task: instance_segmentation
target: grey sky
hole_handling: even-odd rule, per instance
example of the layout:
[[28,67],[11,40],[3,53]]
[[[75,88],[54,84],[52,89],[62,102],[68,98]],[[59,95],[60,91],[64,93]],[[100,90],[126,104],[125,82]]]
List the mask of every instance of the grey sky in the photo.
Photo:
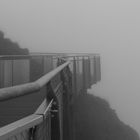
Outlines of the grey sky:
[[97,94],[106,98],[110,102],[112,107],[116,109],[121,119],[135,127],[140,135],[140,112],[139,108],[140,104],[140,56],[140,18],[140,1],[136,0],[66,0],[0,0],[0,29],[5,32],[6,36],[19,43],[23,47],[28,47],[31,51],[48,52],[91,52],[89,53],[99,52],[102,57],[102,82],[95,87],[94,88]]
[[105,0],[107,1],[99,0],[73,0],[69,1],[61,0],[57,1],[35,0],[23,0],[25,1],[17,0],[1,0],[0,5],[0,11],[1,29],[5,31],[7,35],[20,43],[23,47],[26,46],[30,48],[35,51],[41,50],[39,46],[42,46],[42,49],[46,51],[56,50],[65,51],[69,50],[73,45],[77,51],[82,50],[84,51],[88,49],[92,50],[95,48],[112,47],[130,45],[139,40],[138,36],[140,33],[139,24],[140,20],[139,13],[139,2],[122,0]]

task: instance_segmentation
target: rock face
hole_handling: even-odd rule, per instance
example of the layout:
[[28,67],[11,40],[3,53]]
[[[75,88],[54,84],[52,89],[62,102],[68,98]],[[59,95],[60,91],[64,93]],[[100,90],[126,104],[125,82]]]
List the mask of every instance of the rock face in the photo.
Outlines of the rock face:
[[75,118],[76,138],[76,140],[140,140],[139,137],[139,136],[135,130],[129,126],[120,121],[116,114],[114,110],[111,109],[108,103],[108,102],[103,99],[100,98],[93,95],[87,94],[82,94],[76,99],[73,105],[74,114]]

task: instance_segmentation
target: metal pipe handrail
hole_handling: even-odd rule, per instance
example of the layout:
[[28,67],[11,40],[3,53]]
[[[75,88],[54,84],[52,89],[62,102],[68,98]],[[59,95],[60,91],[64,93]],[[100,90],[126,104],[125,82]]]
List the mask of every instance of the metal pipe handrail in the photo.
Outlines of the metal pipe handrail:
[[49,54],[62,55],[62,54],[65,55],[70,55],[71,54],[76,56],[77,55],[101,55],[98,53],[58,53],[60,52],[55,53],[49,52],[51,53],[46,53],[36,52],[38,53],[34,52],[29,53],[31,54],[35,55],[33,54],[38,54],[42,55]]
[[48,112],[49,112],[53,102],[53,101],[52,99],[48,105],[46,103],[46,98],[41,104],[35,113],[26,117],[15,122],[0,128],[0,140],[3,140],[8,139],[8,138],[20,133],[37,125],[44,121],[44,116],[47,117]]
[[70,61],[68,61],[66,62],[50,72],[45,75],[39,79],[34,82],[32,82],[25,84],[15,86],[11,87],[8,87],[0,89],[0,101],[2,101],[14,98],[21,96],[22,96],[34,93],[38,91],[46,84],[56,75],[61,71],[67,66],[70,64]]
[[33,114],[31,115],[26,117],[22,119],[10,124],[0,128],[0,140],[5,140],[15,135],[20,133],[21,132],[30,128],[41,123],[43,120],[43,116],[41,115],[37,115]]
[[57,58],[61,56],[62,57],[75,57],[73,56],[78,57],[86,57],[87,55],[87,57],[91,56],[100,55],[98,54],[92,53],[94,54],[90,53],[70,53],[72,54],[68,53],[38,53],[36,54],[32,53],[28,55],[0,55],[0,60],[6,60],[11,59],[9,60],[16,59],[28,59],[32,57],[47,56],[45,57],[49,56],[47,57],[52,56],[57,57]]
[[53,57],[57,57],[59,55],[55,54],[57,55],[51,54],[43,54],[45,55],[37,54],[31,54],[27,55],[0,55],[0,60],[7,60],[11,59],[9,60],[20,59],[28,59],[34,57],[38,57],[42,56],[51,57],[49,56]]
[[[41,60],[43,60],[42,64],[44,69],[47,66],[43,65],[49,61],[45,61],[45,58],[50,57],[51,57],[52,65],[57,68],[46,74],[37,80],[36,81],[12,87],[8,87],[0,89],[0,101],[2,101],[30,94],[37,93],[41,93],[37,91],[39,91],[43,88],[47,86],[46,90],[42,91],[45,93],[47,89],[47,93],[47,94],[51,94],[52,90],[58,100],[58,104],[54,101],[56,100],[57,101],[55,98],[50,101],[49,98],[45,98],[44,100],[35,112],[31,115],[13,123],[5,126],[0,129],[0,140],[10,139],[13,138],[17,139],[17,138],[20,134],[21,138],[25,130],[27,130],[26,131],[28,135],[29,133],[31,138],[35,137],[37,140],[39,136],[40,138],[40,134],[43,136],[44,131],[47,132],[46,137],[50,138],[51,134],[51,129],[50,125],[52,120],[51,117],[55,114],[52,114],[58,112],[59,117],[60,128],[59,126],[60,131],[60,135],[62,138],[63,133],[61,133],[63,130],[63,121],[66,122],[63,119],[63,106],[67,111],[67,105],[69,105],[83,89],[83,93],[91,84],[90,79],[91,81],[90,75],[93,79],[91,80],[94,80],[93,75],[98,80],[99,74],[94,73],[94,69],[98,67],[98,62],[96,59],[97,54],[61,54],[55,53],[57,54],[48,54],[48,56],[45,52],[45,54],[39,54],[35,55],[35,54],[23,56],[0,56],[0,60],[4,60],[4,62],[11,59],[12,63],[17,60],[24,59],[29,59],[29,65],[30,63],[30,59],[32,63],[32,58],[37,57],[41,58]],[[63,98],[63,93],[65,93],[65,95],[70,93],[72,95],[68,95],[69,100],[71,101],[67,101],[67,104],[62,100]],[[93,74],[90,71],[90,63],[94,63],[92,65]],[[70,63],[72,64],[69,70],[67,69]],[[45,85],[49,82],[51,82],[51,84],[49,85]],[[82,60],[82,64],[78,62]],[[80,67],[82,72],[80,74]],[[55,62],[54,59],[58,59]],[[5,68],[2,67],[4,71]],[[60,73],[62,71],[61,75],[59,75]],[[55,77],[55,76],[59,76],[59,77]],[[57,65],[62,64],[59,66]]]

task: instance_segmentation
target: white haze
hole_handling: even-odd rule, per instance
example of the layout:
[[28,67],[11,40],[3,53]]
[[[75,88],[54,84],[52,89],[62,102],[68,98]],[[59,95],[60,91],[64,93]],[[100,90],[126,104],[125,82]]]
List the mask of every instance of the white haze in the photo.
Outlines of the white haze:
[[102,82],[93,87],[95,94],[107,99],[111,105],[111,107],[115,109],[121,119],[135,128],[140,133],[140,58],[140,1],[136,0],[68,0],[19,0],[0,0],[0,29],[5,32],[6,36],[19,43],[23,47],[28,47],[31,51],[46,52],[86,52],[95,53],[97,52],[101,54],[102,70]]

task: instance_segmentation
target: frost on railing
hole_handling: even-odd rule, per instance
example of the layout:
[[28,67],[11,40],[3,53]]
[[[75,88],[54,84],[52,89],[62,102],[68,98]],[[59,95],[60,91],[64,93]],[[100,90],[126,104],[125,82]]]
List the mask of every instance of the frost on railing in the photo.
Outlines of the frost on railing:
[[[11,97],[10,92],[11,86],[19,85],[15,88],[12,89],[12,93],[22,93],[22,97],[20,97],[6,101],[0,102],[1,109],[0,124],[6,119],[4,127],[0,128],[0,140],[61,140],[65,139],[72,140],[74,136],[73,114],[72,107],[71,107],[74,100],[80,93],[85,93],[87,88],[90,88],[92,84],[96,84],[97,82],[101,80],[100,67],[100,58],[98,54],[92,55],[79,55],[71,54],[73,55],[66,54],[56,55],[48,55],[42,54],[44,55],[18,56],[12,56],[0,57],[0,87],[6,89],[0,89],[0,100],[5,99],[2,95],[7,94],[6,100]],[[30,83],[23,86],[18,84],[24,84],[26,83]],[[24,92],[27,92],[25,97],[23,96]],[[15,119],[20,120],[15,122]],[[7,115],[10,112],[11,110],[11,114]],[[10,117],[13,116],[13,118]]]

